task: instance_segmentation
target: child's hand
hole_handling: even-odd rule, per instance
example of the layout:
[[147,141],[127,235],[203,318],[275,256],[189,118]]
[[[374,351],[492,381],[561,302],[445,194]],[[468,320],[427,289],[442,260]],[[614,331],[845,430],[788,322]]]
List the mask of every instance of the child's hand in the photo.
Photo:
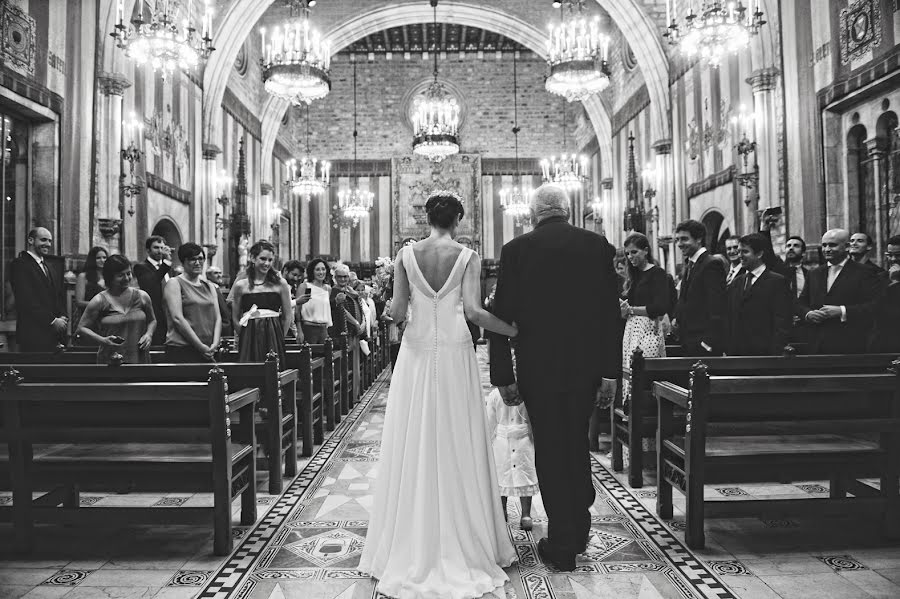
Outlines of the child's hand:
[[497,388],[504,402],[508,406],[516,406],[524,403],[519,394],[517,384],[513,384],[508,386],[501,386]]

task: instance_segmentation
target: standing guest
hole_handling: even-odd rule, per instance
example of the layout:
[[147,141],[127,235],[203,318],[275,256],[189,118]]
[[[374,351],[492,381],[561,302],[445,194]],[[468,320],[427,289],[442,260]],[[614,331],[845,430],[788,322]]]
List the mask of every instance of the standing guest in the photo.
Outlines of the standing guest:
[[614,259],[614,267],[617,277],[616,284],[617,282],[617,294],[620,298],[624,298],[624,290],[628,275],[627,258],[623,255],[617,255]]
[[795,299],[800,297],[804,290],[809,274],[809,269],[803,265],[804,257],[806,253],[806,245],[804,240],[798,236],[791,236],[786,240],[785,247],[785,262],[788,268],[789,275],[788,280],[792,294]]
[[206,256],[203,248],[194,242],[188,242],[178,247],[178,260],[184,267],[184,273],[170,279],[164,290],[164,299],[167,322],[166,354],[167,360],[177,363],[211,362],[220,343],[222,322],[217,289],[209,282],[202,277]]
[[725,247],[726,257],[729,263],[729,269],[726,275],[726,287],[730,286],[735,279],[742,271],[742,265],[739,236],[732,235],[725,240]]
[[726,336],[726,354],[731,355],[781,355],[787,342],[791,324],[792,306],[790,287],[784,277],[768,268],[765,262],[766,241],[761,234],[751,234],[740,238],[740,252],[743,271],[728,289],[728,306]]
[[336,340],[340,339],[341,334],[346,333],[350,336],[357,336],[360,332],[361,311],[357,311],[359,307],[355,300],[356,292],[349,286],[350,278],[349,269],[346,265],[339,263],[333,267],[333,277],[335,284],[331,291],[332,320],[333,324],[330,331],[331,337]]
[[234,333],[234,329],[232,321],[232,312],[230,304],[226,299],[225,294],[222,288],[223,282],[223,274],[221,268],[214,266],[210,266],[206,272],[206,278],[212,284],[216,291],[217,301],[222,323],[221,326],[221,337],[232,337]]
[[170,251],[163,237],[155,235],[148,238],[145,242],[145,247],[147,254],[145,261],[134,265],[134,275],[140,288],[150,296],[155,314],[158,320],[153,339],[153,345],[161,345],[165,342],[167,330],[164,313],[163,290],[171,275],[171,262],[165,257]]
[[900,235],[895,235],[888,240],[885,256],[885,265],[888,269],[889,277],[889,285],[875,309],[875,325],[873,329],[873,335],[869,350],[873,352],[900,353]]
[[850,258],[859,264],[867,267],[881,274],[886,271],[871,260],[870,253],[874,246],[872,238],[866,233],[857,232],[851,235],[850,239],[849,250]]
[[64,289],[60,265],[55,262],[50,255],[53,239],[49,230],[39,227],[27,232],[27,249],[12,261],[10,279],[17,312],[16,337],[20,352],[53,352],[65,337],[69,319],[65,315]]
[[371,297],[371,288],[364,283],[360,281],[357,290],[359,294],[360,301],[364,317],[364,329],[367,337],[372,337],[375,333],[375,329],[377,328],[376,313],[374,302]]
[[798,302],[797,315],[810,325],[810,352],[822,354],[861,353],[865,351],[874,309],[883,291],[881,279],[875,270],[850,259],[848,251],[850,233],[842,229],[832,229],[823,234],[821,247],[826,263],[810,272],[806,287]]
[[677,244],[685,259],[683,274],[676,312],[676,321],[679,338],[685,356],[696,356],[721,355],[726,301],[725,292],[725,275],[723,263],[712,257],[702,244],[706,234],[705,225],[695,220],[687,220],[677,225],[675,235]]
[[293,306],[293,318],[290,329],[286,335],[287,338],[296,339],[299,344],[303,342],[302,334],[299,327],[300,315],[300,303],[298,295],[298,287],[303,281],[303,266],[298,260],[288,260],[282,267],[281,275],[287,282],[289,286],[291,299]]
[[96,246],[91,248],[87,256],[84,269],[77,277],[76,282],[74,303],[79,310],[84,310],[90,300],[105,288],[104,280],[102,276],[102,269],[108,257],[108,253],[106,249],[100,246]]
[[103,268],[103,277],[108,287],[90,301],[79,323],[78,333],[99,346],[97,364],[107,364],[114,353],[122,354],[125,363],[150,364],[149,350],[157,323],[149,294],[142,290],[131,286],[133,276],[131,262],[123,255],[112,255],[106,261]]
[[250,249],[245,278],[238,280],[233,287],[233,319],[237,326],[239,360],[243,362],[264,362],[268,352],[274,350],[278,355],[281,365],[285,360],[284,337],[293,321],[293,311],[288,284],[273,267],[275,256],[275,247],[267,240],[259,240]]
[[328,274],[328,265],[322,258],[316,258],[307,264],[306,275],[306,282],[300,284],[298,288],[298,297],[297,301],[300,307],[301,339],[310,344],[322,344],[328,336],[328,329],[333,325],[330,298],[331,289],[327,282]]

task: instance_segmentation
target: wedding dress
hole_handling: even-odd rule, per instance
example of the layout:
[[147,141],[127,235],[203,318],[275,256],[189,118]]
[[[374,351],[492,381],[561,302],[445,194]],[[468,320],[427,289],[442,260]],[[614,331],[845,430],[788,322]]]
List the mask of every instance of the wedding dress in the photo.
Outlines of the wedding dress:
[[516,558],[502,511],[477,362],[463,312],[462,279],[473,250],[463,248],[443,286],[435,292],[423,276],[410,245],[399,255],[410,282],[410,314],[389,390],[375,497],[360,569],[378,579],[379,592],[400,599],[465,599],[477,597],[503,586],[508,579],[502,568],[511,565]]

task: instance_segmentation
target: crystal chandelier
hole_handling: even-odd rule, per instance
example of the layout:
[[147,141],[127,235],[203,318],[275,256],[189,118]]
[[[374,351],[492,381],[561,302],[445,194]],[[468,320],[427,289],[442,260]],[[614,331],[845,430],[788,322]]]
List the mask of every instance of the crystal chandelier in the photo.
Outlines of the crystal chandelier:
[[[544,182],[551,182],[560,185],[570,192],[581,190],[587,179],[587,171],[588,161],[585,156],[580,156],[574,153],[570,154],[563,153],[559,158],[552,156],[548,159],[543,159],[540,164],[542,169],[542,177]],[[567,146],[566,126],[567,122],[567,115],[566,104],[563,103],[562,115],[563,119],[563,149]]]
[[[530,214],[530,202],[531,190],[519,185],[511,185],[507,184],[500,189],[500,204],[504,213],[514,218],[517,223],[522,223]],[[518,123],[517,98],[517,65],[518,51],[513,54],[513,66],[514,126],[512,130],[515,142],[515,177],[520,177],[518,150],[518,135],[520,131]]]
[[434,80],[423,96],[418,96],[414,102],[413,128],[414,132],[413,152],[423,156],[434,162],[439,162],[448,156],[459,153],[458,129],[459,125],[460,109],[456,100],[438,80],[437,15],[437,0],[430,0],[434,13]]
[[[341,190],[338,195],[338,208],[344,217],[342,224],[346,223],[348,228],[357,226],[362,218],[367,217],[374,204],[374,193],[360,188],[358,184],[350,189]],[[354,154],[353,163],[355,172],[357,161],[357,141],[358,135],[357,114],[357,67],[355,59],[353,65],[353,91],[354,113],[354,127],[353,136]]]
[[164,81],[177,69],[187,70],[206,60],[214,49],[212,45],[212,11],[206,2],[201,19],[201,32],[199,36],[194,25],[193,0],[187,0],[185,9],[180,11],[180,0],[154,0],[145,21],[144,1],[139,1],[139,16],[128,25],[125,21],[125,0],[117,0],[117,22],[111,35],[116,41],[116,45],[139,65],[150,64],[154,71],[159,71]]
[[330,162],[323,160],[319,160],[311,155],[309,143],[310,129],[309,105],[307,103],[306,107],[306,154],[298,161],[293,159],[287,164],[289,171],[290,179],[284,183],[289,186],[294,194],[304,197],[308,202],[313,195],[317,196],[323,194],[330,184]]
[[286,0],[290,8],[290,19],[282,28],[276,26],[267,44],[266,30],[261,28],[262,46],[262,65],[264,86],[268,93],[291,102],[296,105],[324,98],[331,91],[330,69],[331,47],[310,25],[310,8],[316,5],[315,0]]
[[757,35],[761,26],[765,24],[758,0],[748,0],[749,6],[745,6],[741,0],[688,0],[688,13],[683,20],[683,24],[679,24],[678,0],[667,0],[667,21],[669,25],[666,35],[671,46],[679,46],[682,52],[690,58],[698,57],[715,67],[719,66],[726,55],[735,53],[748,46],[752,36]]
[[608,49],[609,37],[600,27],[599,17],[589,20],[584,14],[585,0],[553,1],[553,6],[561,10],[561,23],[557,25],[550,24],[550,38],[548,44],[548,56],[549,74],[545,84],[547,91],[565,97],[569,102],[582,101],[608,87],[609,83]]

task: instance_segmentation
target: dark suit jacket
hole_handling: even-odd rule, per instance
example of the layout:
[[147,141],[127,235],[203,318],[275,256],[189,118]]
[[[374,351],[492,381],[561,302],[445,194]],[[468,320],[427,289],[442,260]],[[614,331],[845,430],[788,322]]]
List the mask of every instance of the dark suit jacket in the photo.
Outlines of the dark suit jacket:
[[847,322],[841,322],[840,318],[830,319],[819,324],[809,324],[809,334],[810,352],[822,354],[845,353],[861,353],[865,352],[874,310],[884,290],[884,282],[874,269],[859,264],[850,259],[845,265],[829,291],[826,290],[829,265],[825,264],[816,268],[809,272],[806,287],[798,302],[797,315],[805,321],[806,314],[825,305],[842,305],[846,307]]
[[[535,396],[541,393],[588,389],[599,385],[601,377],[616,378],[621,370],[621,344],[616,333],[620,320],[615,271],[613,265],[615,251],[605,238],[592,232],[571,226],[563,217],[551,217],[541,222],[533,231],[512,240],[503,247],[493,311],[501,320],[518,323],[519,335],[515,343],[519,386]],[[515,382],[509,339],[491,333],[490,354],[491,383],[501,387]],[[557,281],[578,281],[580,301],[557,285],[547,285],[548,276]]]
[[221,337],[230,337],[234,335],[234,328],[232,322],[232,312],[223,290],[219,286],[215,286],[218,304],[222,320],[221,333]]
[[874,325],[868,351],[878,353],[900,353],[900,282],[895,282],[889,286],[875,308]]
[[153,345],[162,345],[165,341],[167,330],[167,320],[165,315],[163,299],[163,289],[165,282],[165,275],[170,273],[170,267],[164,263],[157,270],[150,262],[146,260],[133,265],[133,272],[138,284],[150,297],[157,324],[153,338]]
[[64,340],[50,324],[54,319],[65,315],[65,299],[63,280],[64,263],[62,258],[53,256],[45,256],[44,261],[50,272],[49,279],[31,255],[23,251],[11,264],[11,283],[15,299],[17,314],[16,338],[20,351],[33,352],[51,352],[55,350],[58,343]]
[[787,342],[793,314],[790,289],[786,280],[780,275],[767,268],[745,294],[744,289],[748,276],[746,272],[738,276],[728,289],[727,335],[726,351],[727,355],[781,355]]
[[703,341],[711,347],[713,355],[719,355],[723,350],[724,325],[726,305],[726,291],[724,266],[707,251],[697,261],[693,266],[689,278],[682,281],[676,312],[679,338],[687,355],[703,355],[708,353],[700,347]]
[[730,265],[729,268],[725,270],[726,283],[726,287],[729,288],[733,285],[734,281],[746,271],[742,268],[744,267],[739,267],[737,273],[730,283],[728,283],[727,278],[730,271]]

